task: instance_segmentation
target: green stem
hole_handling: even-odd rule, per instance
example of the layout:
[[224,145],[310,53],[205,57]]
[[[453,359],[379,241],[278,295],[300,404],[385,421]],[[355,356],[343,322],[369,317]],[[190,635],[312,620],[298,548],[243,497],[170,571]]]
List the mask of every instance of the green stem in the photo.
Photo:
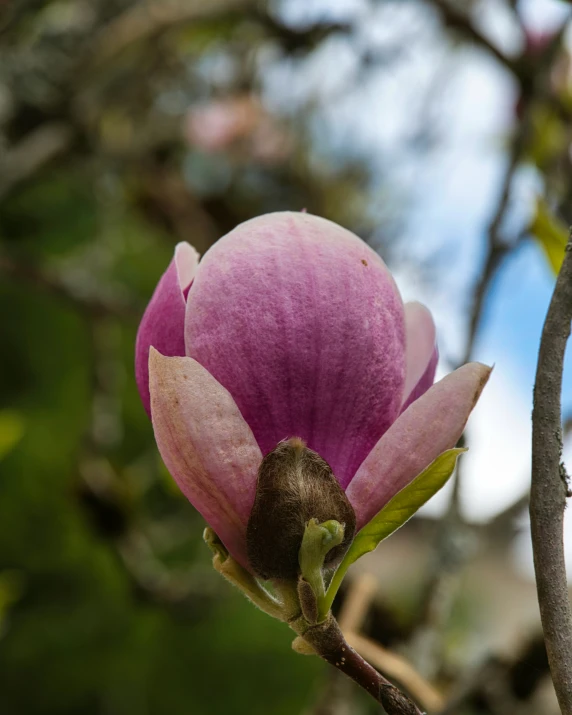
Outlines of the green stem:
[[344,536],[344,528],[338,521],[330,520],[319,524],[316,519],[310,519],[306,525],[301,546],[299,552],[299,559],[300,571],[305,581],[309,583],[317,600],[324,597],[324,582],[323,577],[324,559],[330,550],[342,543]]
[[325,620],[331,608],[336,595],[349,568],[353,561],[345,557],[335,572],[325,595],[318,599],[318,615],[319,621]]
[[287,622],[291,617],[292,604],[275,599],[251,574],[232,558],[220,540],[218,535],[208,526],[204,531],[203,536],[205,542],[213,553],[213,567],[228,581],[235,586],[255,605],[261,610],[274,618]]

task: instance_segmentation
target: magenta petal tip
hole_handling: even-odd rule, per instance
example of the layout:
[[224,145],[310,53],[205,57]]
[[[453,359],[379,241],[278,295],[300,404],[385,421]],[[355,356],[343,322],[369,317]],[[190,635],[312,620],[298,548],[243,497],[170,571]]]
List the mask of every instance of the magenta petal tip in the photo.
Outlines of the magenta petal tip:
[[135,369],[137,386],[145,409],[150,417],[149,374],[148,362],[150,345],[154,347],[166,356],[185,356],[184,335],[185,294],[192,282],[199,263],[199,255],[190,244],[182,242],[176,245],[174,257],[159,282],[141,321],[137,335],[135,354]]

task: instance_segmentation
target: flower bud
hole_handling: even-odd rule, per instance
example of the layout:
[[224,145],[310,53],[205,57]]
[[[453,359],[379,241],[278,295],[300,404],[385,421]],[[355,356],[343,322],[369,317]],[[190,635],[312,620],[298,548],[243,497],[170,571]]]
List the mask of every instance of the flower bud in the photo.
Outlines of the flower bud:
[[356,518],[352,507],[329,466],[317,453],[309,449],[301,439],[293,438],[282,442],[264,458],[259,469],[255,500],[247,526],[247,551],[250,565],[259,577],[266,579],[295,579],[300,572],[299,553],[307,522],[314,518],[319,523],[335,520],[344,526],[344,537],[342,542],[327,553],[324,564],[327,568],[337,565],[349,547],[355,534]]

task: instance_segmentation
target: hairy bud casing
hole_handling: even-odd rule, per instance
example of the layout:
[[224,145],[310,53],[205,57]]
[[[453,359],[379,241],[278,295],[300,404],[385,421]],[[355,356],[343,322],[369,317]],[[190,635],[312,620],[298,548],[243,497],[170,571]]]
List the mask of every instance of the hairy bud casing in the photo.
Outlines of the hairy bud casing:
[[307,523],[314,518],[318,523],[335,520],[344,526],[344,540],[328,552],[324,562],[325,567],[333,567],[337,565],[349,547],[355,534],[356,520],[354,511],[328,464],[315,452],[309,449],[301,439],[294,438],[281,442],[264,458],[259,469],[255,500],[247,526],[247,553],[251,568],[263,579],[296,579],[300,571],[299,552]]

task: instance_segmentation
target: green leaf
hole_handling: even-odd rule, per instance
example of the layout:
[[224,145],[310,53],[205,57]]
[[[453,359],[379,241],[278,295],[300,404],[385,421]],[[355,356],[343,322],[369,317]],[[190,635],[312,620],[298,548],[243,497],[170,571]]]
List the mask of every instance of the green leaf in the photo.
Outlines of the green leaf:
[[357,559],[376,548],[379,543],[393,533],[414,515],[416,511],[444,486],[454,471],[458,456],[467,450],[463,448],[455,448],[443,452],[420,474],[411,482],[394,496],[378,514],[359,531],[344,558],[333,577],[327,592],[323,598],[319,600],[319,616],[322,620],[327,615],[347,570]]
[[[567,146],[567,127],[554,109],[545,103],[541,103],[532,107],[531,119],[532,125],[530,142],[526,154],[538,168],[542,172],[547,172],[556,158],[560,156]],[[564,104],[568,103],[566,97],[562,95],[561,99]]]
[[562,222],[553,215],[546,204],[542,199],[537,199],[536,213],[531,226],[531,232],[540,244],[545,252],[551,266],[555,274],[558,274],[564,257],[565,250],[568,239],[568,231],[564,223]]
[[348,559],[351,564],[365,554],[375,549],[379,543],[399,528],[412,517],[414,513],[445,485],[455,469],[457,457],[467,449],[454,448],[444,452],[410,483],[394,496],[378,514],[367,524],[360,531],[356,536],[344,560]]
[[24,591],[24,578],[21,572],[14,570],[5,570],[0,573],[0,627],[4,625],[4,620],[11,606],[19,600]]
[[22,418],[16,412],[9,410],[0,411],[0,459],[4,458],[22,437],[24,429]]

